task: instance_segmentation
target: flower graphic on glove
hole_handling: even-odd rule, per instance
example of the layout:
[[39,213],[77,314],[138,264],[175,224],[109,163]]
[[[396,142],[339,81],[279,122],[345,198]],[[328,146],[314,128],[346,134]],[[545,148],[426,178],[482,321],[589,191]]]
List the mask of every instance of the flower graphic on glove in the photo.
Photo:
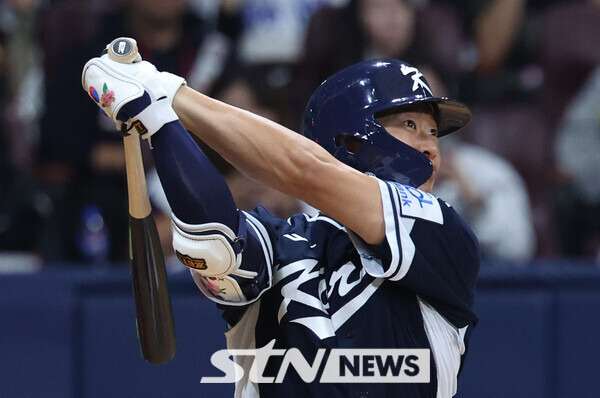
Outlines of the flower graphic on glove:
[[89,93],[92,98],[98,103],[100,103],[102,107],[106,107],[106,108],[110,107],[115,100],[115,96],[114,91],[110,90],[109,92],[106,82],[103,86],[103,91],[101,96],[99,96],[98,91],[92,86],[89,87]]

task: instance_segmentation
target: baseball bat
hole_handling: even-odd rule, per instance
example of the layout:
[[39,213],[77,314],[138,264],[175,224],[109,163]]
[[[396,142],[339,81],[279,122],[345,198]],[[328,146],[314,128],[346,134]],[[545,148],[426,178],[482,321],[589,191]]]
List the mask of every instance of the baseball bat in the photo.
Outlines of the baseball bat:
[[[124,137],[124,145],[128,192],[130,235],[131,272],[136,312],[137,333],[143,358],[152,364],[164,364],[174,357],[176,349],[175,331],[167,277],[163,254],[148,195],[139,135],[134,132]],[[136,40],[122,37],[114,40],[106,47],[109,57],[115,61],[123,63],[132,63],[138,54]]]

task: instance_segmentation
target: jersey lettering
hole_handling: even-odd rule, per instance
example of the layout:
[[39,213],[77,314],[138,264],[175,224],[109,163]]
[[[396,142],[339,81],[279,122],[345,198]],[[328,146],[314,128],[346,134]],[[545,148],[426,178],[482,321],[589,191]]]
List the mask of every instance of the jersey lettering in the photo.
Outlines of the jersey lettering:
[[[307,259],[294,262],[281,267],[277,267],[274,274],[274,284],[280,283],[286,277],[296,273],[301,272],[280,288],[283,298],[278,311],[278,322],[281,323],[282,319],[288,312],[288,308],[293,301],[321,311],[324,315],[310,316],[300,316],[296,314],[291,315],[288,321],[303,325],[309,329],[321,339],[334,336],[337,329],[368,301],[374,291],[373,286],[368,285],[361,289],[355,289],[367,274],[364,269],[357,270],[353,264],[349,262],[333,272],[330,278],[319,280],[317,295],[313,295],[301,290],[300,286],[309,281],[324,275],[324,268],[320,267],[317,260]],[[351,295],[349,300],[352,304],[352,310],[348,313],[348,305],[331,312],[329,300],[334,295],[340,297]],[[352,272],[358,272],[358,278],[349,283]]]
[[288,307],[291,302],[295,301],[316,309],[326,312],[320,299],[300,290],[299,286],[310,280],[316,278],[323,272],[323,268],[312,271],[318,263],[316,260],[307,260],[298,261],[287,265],[281,268],[277,268],[274,277],[274,283],[276,284],[287,276],[299,271],[303,271],[299,275],[290,281],[281,288],[281,292],[283,299],[278,312],[278,321],[280,322],[283,317],[287,312]]
[[365,270],[361,268],[360,276],[355,282],[348,283],[348,281],[350,274],[355,268],[353,264],[349,262],[344,265],[338,270],[334,271],[329,281],[329,289],[327,292],[327,298],[331,297],[334,287],[339,280],[338,293],[340,297],[346,296],[350,291],[354,287],[361,282],[365,274]]

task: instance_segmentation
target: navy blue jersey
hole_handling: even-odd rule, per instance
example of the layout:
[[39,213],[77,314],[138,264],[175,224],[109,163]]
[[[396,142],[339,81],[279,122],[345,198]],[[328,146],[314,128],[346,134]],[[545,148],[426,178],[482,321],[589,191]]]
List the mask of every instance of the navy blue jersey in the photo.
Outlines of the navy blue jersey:
[[[311,364],[319,348],[407,349],[426,348],[431,350],[431,379],[429,383],[340,384],[306,383],[291,367],[282,383],[262,383],[254,385],[244,378],[237,387],[236,396],[287,397],[450,397],[456,393],[456,379],[466,348],[468,337],[477,320],[472,308],[479,263],[478,242],[472,231],[448,204],[430,194],[411,187],[379,180],[385,217],[386,239],[380,246],[370,246],[334,220],[322,214],[312,217],[299,213],[286,220],[274,216],[261,207],[244,214],[248,238],[241,266],[269,279],[268,283],[251,278],[236,278],[239,285],[236,292],[224,281],[202,279],[201,291],[220,304],[227,304],[221,298],[243,297],[236,306],[223,305],[225,318],[232,327],[226,334],[229,349],[262,348],[275,340],[274,349],[297,348]],[[281,357],[270,358],[263,373],[274,377],[281,364]]]

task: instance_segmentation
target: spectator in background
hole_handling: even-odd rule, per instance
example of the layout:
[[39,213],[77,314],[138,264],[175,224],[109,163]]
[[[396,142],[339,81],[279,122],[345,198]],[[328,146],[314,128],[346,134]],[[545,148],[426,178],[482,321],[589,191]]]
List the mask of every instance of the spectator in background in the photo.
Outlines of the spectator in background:
[[490,75],[498,72],[505,66],[505,62],[514,46],[519,33],[523,26],[528,0],[432,0],[433,3],[444,4],[452,8],[459,19],[465,36],[465,46],[460,53],[456,53],[457,59],[464,71],[473,71],[485,75]]
[[13,168],[25,176],[32,177],[35,171],[35,152],[39,138],[39,119],[43,109],[42,93],[43,87],[42,54],[37,27],[42,6],[42,0],[8,0],[0,3],[0,29],[2,33],[2,60],[5,76],[5,85],[2,89],[2,116],[4,120],[3,133],[5,140],[7,161],[11,164]]
[[[9,157],[4,142],[0,142],[0,258],[5,254],[19,254],[37,263],[42,260],[41,240],[44,224],[50,205],[49,198],[36,182],[29,178],[7,161]],[[4,265],[5,259],[0,259],[0,269]]]
[[239,0],[243,28],[239,43],[239,61],[246,66],[259,65],[288,65],[297,62],[302,51],[302,47],[308,23],[312,14],[325,5],[337,6],[345,4],[348,0],[298,0],[294,1],[284,0]]
[[[572,36],[564,33],[570,29],[562,29],[562,15],[556,15],[554,29],[550,29],[547,23],[547,11],[554,7],[561,8],[559,3],[568,3],[564,0],[431,0],[436,3],[443,3],[454,9],[464,28],[466,46],[455,54],[461,69],[455,95],[465,100],[473,110],[474,120],[462,136],[465,141],[474,142],[503,157],[517,170],[527,185],[537,240],[536,254],[541,257],[555,257],[558,253],[551,211],[548,200],[551,183],[551,143],[553,139],[556,112],[548,112],[543,106],[544,102],[559,103],[570,89],[570,82],[578,79],[576,69],[563,70],[563,76],[550,76],[542,58],[544,51],[558,59],[559,63],[573,61],[565,54],[559,55],[544,43],[555,37],[565,43],[565,48],[582,47],[581,40],[573,37],[584,38],[585,34]],[[543,93],[559,86],[563,87],[550,95]],[[591,37],[585,37],[584,42],[595,41]],[[593,18],[588,18],[592,24],[599,26]]]
[[[508,55],[515,44],[515,40],[523,25],[522,23],[524,18],[527,0],[493,0],[491,1],[469,1],[471,9],[475,8],[475,14],[472,21],[473,43],[477,51],[477,58],[475,68],[480,74],[491,74],[497,72],[503,65]],[[469,7],[467,4],[462,5],[454,2],[455,5]]]
[[35,179],[34,151],[38,141],[38,120],[41,109],[40,93],[42,89],[40,48],[35,25],[39,15],[40,1],[11,0],[0,3],[0,271],[25,271],[39,268],[41,264],[41,241],[45,218],[50,210],[50,201]]
[[[576,94],[583,86],[587,78],[600,62],[600,0],[563,0],[547,6],[544,14],[540,56],[545,76],[545,81],[541,102],[548,120],[552,126],[557,126],[563,117],[566,108]],[[552,133],[557,133],[555,128]]]
[[567,0],[431,0],[435,3],[444,4],[453,8],[463,27],[466,43],[462,50],[457,52],[456,57],[462,71],[459,83],[460,95],[468,103],[493,106],[509,102],[539,102],[545,79],[545,72],[540,59],[541,44],[545,40],[544,23],[544,13],[552,4],[564,2]]
[[438,178],[435,194],[445,200],[454,207],[472,227],[479,238],[482,256],[482,260],[503,260],[523,263],[534,258],[536,250],[536,239],[528,194],[523,180],[511,164],[499,156],[484,148],[463,142],[459,139],[451,139],[441,147],[444,166]]
[[460,42],[460,37],[456,37],[460,28],[447,18],[442,19],[445,23],[430,23],[430,17],[434,15],[429,7],[424,7],[419,0],[351,0],[343,7],[325,6],[314,13],[311,17],[301,57],[295,72],[293,108],[302,111],[312,91],[328,76],[337,71],[362,60],[378,58],[391,58],[402,59],[413,64],[433,64],[446,72],[452,72],[456,62],[454,53],[451,59],[445,56],[446,51],[438,51],[451,36]]
[[557,223],[562,254],[569,257],[590,258],[594,257],[600,262],[600,103],[600,63],[591,74],[579,92],[569,105],[559,126],[555,144],[555,150],[557,173],[557,184],[552,196],[555,206],[555,219]]
[[[45,183],[51,188],[56,211],[53,215],[57,229],[54,235],[58,237],[55,245],[48,245],[47,257],[52,260],[89,261],[92,254],[78,242],[82,210],[92,204],[97,213],[94,218],[107,227],[108,239],[101,255],[113,263],[128,260],[128,233],[127,200],[122,140],[113,134],[114,126],[88,101],[72,101],[81,96],[80,69],[87,59],[96,55],[98,50],[118,36],[130,36],[138,38],[138,47],[146,58],[162,69],[187,77],[190,85],[200,90],[209,90],[219,77],[231,54],[232,46],[227,47],[227,40],[235,41],[236,17],[224,11],[218,18],[226,27],[219,27],[215,21],[204,20],[188,8],[186,0],[121,0],[92,15],[77,2],[58,3],[57,7],[70,6],[70,19],[78,12],[83,19],[96,21],[97,27],[85,41],[77,43],[59,55],[51,54],[57,62],[47,69],[46,111],[42,124],[40,156]],[[56,25],[49,28],[63,30],[54,34],[66,40],[76,34],[68,25]],[[67,100],[74,105],[69,111],[69,123],[65,122],[63,105]],[[229,32],[233,36],[228,38],[221,31]]]
[[[437,178],[434,194],[448,202],[465,220],[472,228],[479,238],[482,260],[493,261],[510,261],[521,264],[533,259],[536,253],[536,233],[534,227],[530,200],[524,180],[515,168],[505,159],[485,148],[464,142],[460,137],[450,136],[439,142],[443,166]],[[448,95],[448,91],[443,81],[433,68],[421,67],[433,91],[443,97]],[[477,119],[477,113],[472,116]]]
[[[215,92],[215,98],[232,105],[259,115],[281,124],[286,118],[286,108],[282,107],[279,98],[271,96],[270,90],[264,88],[269,85],[265,77],[261,78],[253,73],[252,68],[241,67],[238,71],[234,73],[230,81]],[[298,200],[252,180],[228,164],[220,168],[231,191],[234,201],[239,209],[249,211],[260,205],[279,217],[286,218],[301,210],[302,203]],[[219,157],[219,155],[211,151],[212,158]],[[212,160],[217,164],[223,164],[224,161]]]
[[[238,66],[243,67],[248,78],[260,81],[260,91],[271,98],[278,97],[276,102],[278,109],[286,108],[291,109],[291,92],[294,88],[293,83],[293,70],[300,57],[309,20],[314,13],[325,5],[339,5],[345,3],[349,0],[228,0],[239,14],[241,20],[239,38],[236,49],[236,58],[232,65],[231,70],[224,74],[222,85],[229,84],[230,76],[236,74]],[[298,128],[299,118],[297,114],[285,111],[281,123],[293,129]]]

